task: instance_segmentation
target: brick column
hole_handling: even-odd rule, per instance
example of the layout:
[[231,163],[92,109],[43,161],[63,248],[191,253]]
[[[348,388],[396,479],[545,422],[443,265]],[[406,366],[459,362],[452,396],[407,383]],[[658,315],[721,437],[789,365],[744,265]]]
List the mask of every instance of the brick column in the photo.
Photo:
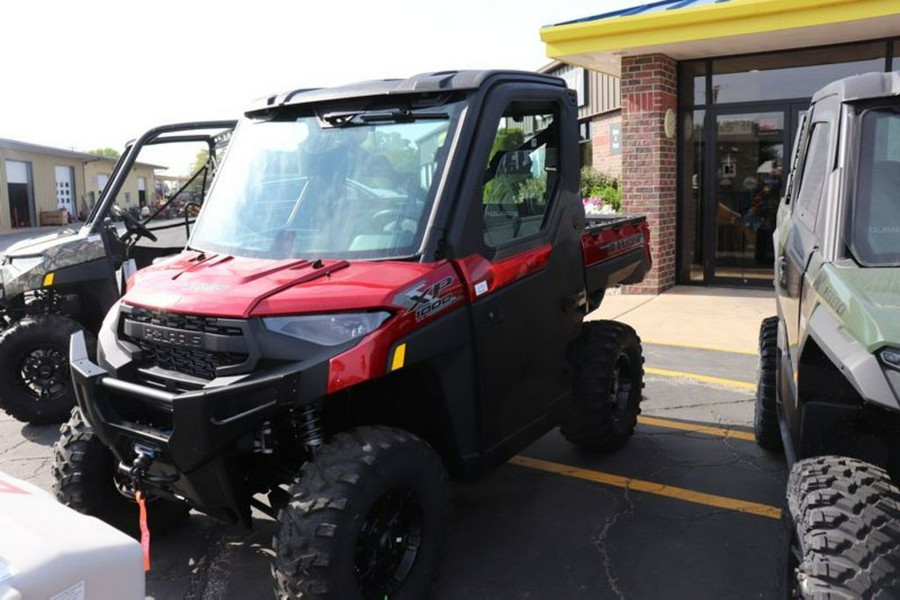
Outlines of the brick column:
[[667,109],[677,110],[676,87],[676,61],[664,55],[657,54],[622,58],[621,71],[622,133],[623,155],[623,211],[629,214],[646,215],[651,229],[651,250],[654,266],[641,283],[626,288],[626,293],[659,293],[675,285],[676,259],[676,137],[668,138],[665,133],[664,120]]

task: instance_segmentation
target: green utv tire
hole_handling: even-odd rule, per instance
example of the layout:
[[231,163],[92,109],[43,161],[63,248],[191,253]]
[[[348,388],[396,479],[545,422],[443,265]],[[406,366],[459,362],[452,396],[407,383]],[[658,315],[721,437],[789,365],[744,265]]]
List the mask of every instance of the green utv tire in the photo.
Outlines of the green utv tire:
[[777,414],[776,384],[777,380],[776,372],[778,365],[778,354],[777,341],[779,318],[775,316],[764,319],[761,324],[759,335],[759,355],[757,373],[757,385],[754,410],[754,433],[757,444],[764,449],[774,451],[783,451],[783,447]]
[[833,456],[824,456],[799,461],[792,467],[787,488],[787,509],[783,515],[785,555],[782,559],[784,573],[780,597],[791,598],[842,599],[846,598],[885,599],[900,598],[900,492],[883,469],[853,458]]
[[[54,458],[52,473],[54,478],[53,491],[58,501],[81,513],[96,517],[135,538],[139,537],[139,509],[135,501],[119,492],[116,486],[117,467],[114,455],[100,440],[83,418],[79,408],[71,410],[71,419],[60,427],[60,437],[53,449]],[[188,515],[190,508],[187,504],[166,499],[150,497],[146,502],[149,528],[153,534],[163,534],[172,529]]]
[[643,392],[643,361],[641,341],[634,329],[627,325],[613,321],[590,321],[584,323],[574,359],[574,381],[571,407],[567,408],[560,429],[563,436],[575,446],[601,452],[613,451],[625,445],[634,432]]
[[417,599],[427,597],[442,554],[448,515],[446,472],[439,456],[429,445],[412,434],[392,428],[367,426],[335,435],[301,470],[290,489],[291,500],[278,514],[279,530],[273,540],[275,557],[272,569],[277,597],[351,600],[361,598]]

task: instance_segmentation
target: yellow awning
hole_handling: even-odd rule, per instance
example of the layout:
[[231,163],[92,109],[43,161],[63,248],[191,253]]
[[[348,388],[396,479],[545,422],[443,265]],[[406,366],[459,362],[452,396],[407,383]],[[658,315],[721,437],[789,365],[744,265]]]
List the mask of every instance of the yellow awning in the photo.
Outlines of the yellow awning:
[[619,76],[620,57],[661,53],[680,60],[808,47],[900,36],[900,0],[732,0],[710,4],[691,5],[687,2],[675,2],[667,9],[659,9],[660,2],[648,6],[657,9],[629,14],[619,13],[541,28],[541,35],[549,58]]

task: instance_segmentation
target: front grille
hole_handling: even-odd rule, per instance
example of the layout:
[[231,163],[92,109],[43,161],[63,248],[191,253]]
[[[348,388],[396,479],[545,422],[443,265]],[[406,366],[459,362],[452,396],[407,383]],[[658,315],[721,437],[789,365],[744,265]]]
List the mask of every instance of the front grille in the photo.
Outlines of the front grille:
[[[122,331],[122,338],[140,348],[141,352],[135,363],[138,368],[157,367],[162,370],[175,372],[209,381],[215,378],[217,368],[239,365],[247,362],[248,353],[216,351],[201,347],[178,345],[152,339],[131,336]],[[220,319],[173,313],[143,308],[129,307],[123,311],[122,318],[136,322],[196,333],[211,334],[233,338],[243,338],[244,332],[232,319],[223,324]]]
[[216,334],[241,336],[243,333],[240,327],[228,325],[222,325],[217,318],[174,313],[138,307],[132,307],[125,317],[138,322],[191,331]]
[[208,380],[215,378],[215,372],[216,368],[236,365],[245,362],[247,355],[243,354],[216,352],[201,349],[177,347],[144,340],[132,340],[142,351],[140,366],[157,366],[162,369],[173,371]]

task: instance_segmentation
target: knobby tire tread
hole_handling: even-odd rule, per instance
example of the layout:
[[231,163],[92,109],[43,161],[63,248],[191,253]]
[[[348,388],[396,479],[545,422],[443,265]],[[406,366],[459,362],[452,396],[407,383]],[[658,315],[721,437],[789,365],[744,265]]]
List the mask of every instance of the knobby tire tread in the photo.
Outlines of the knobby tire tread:
[[793,527],[803,555],[797,574],[797,597],[822,599],[859,598],[866,600],[883,600],[900,598],[900,492],[883,469],[853,458],[833,456],[822,456],[799,461],[792,468],[788,483],[787,505],[789,512],[789,526]]
[[[643,357],[640,339],[634,329],[625,324],[614,321],[589,321],[584,323],[574,359],[574,381],[571,407],[564,416],[560,431],[569,442],[579,447],[601,452],[608,452],[621,448],[633,434],[637,421],[643,389]],[[613,380],[613,373],[617,359],[623,353],[628,356],[632,371],[630,379],[632,387],[627,407],[614,419],[609,396]]]
[[754,433],[757,444],[764,449],[778,452],[784,450],[778,420],[777,409],[776,388],[778,361],[777,337],[779,320],[777,316],[764,319],[760,326],[759,341],[759,358],[757,370],[757,386],[754,407]]

